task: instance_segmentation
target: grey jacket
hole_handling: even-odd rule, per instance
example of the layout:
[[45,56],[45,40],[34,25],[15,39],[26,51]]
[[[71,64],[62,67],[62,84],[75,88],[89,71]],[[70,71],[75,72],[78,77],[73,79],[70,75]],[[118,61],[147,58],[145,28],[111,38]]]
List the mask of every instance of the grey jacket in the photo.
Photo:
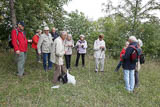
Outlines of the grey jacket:
[[47,36],[46,34],[42,34],[40,37],[40,38],[38,42],[37,49],[38,47],[38,53],[50,53],[51,51],[51,45],[53,41],[52,42],[52,38],[50,34]]

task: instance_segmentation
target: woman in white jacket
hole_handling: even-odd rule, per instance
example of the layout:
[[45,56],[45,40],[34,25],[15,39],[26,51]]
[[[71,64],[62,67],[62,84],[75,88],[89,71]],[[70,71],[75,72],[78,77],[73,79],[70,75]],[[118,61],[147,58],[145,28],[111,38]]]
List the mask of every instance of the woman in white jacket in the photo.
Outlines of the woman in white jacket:
[[101,66],[100,71],[103,72],[104,72],[104,67],[105,53],[106,50],[105,41],[103,40],[104,36],[103,34],[100,34],[98,39],[96,41],[95,39],[94,46],[94,51],[95,65],[95,71],[97,74],[99,67],[99,62]]

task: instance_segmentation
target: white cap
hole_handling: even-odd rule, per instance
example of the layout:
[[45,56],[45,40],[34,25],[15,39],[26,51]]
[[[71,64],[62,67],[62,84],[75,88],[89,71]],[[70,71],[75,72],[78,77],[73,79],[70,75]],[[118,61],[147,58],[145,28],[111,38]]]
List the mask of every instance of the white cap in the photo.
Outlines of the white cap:
[[141,48],[143,45],[143,44],[142,40],[138,39],[138,43]]
[[81,35],[79,36],[84,38],[86,36],[83,35]]
[[49,27],[44,27],[45,32],[47,30],[49,30]]
[[135,36],[130,36],[129,39],[130,40],[133,42],[137,42],[137,40]]

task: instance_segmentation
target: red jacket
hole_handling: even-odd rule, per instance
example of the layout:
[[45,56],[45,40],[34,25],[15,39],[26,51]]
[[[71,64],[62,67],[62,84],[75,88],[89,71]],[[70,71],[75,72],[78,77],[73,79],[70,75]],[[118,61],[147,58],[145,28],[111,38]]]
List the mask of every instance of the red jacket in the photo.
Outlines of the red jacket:
[[[14,49],[15,52],[19,50],[21,52],[27,52],[28,44],[28,42],[25,34],[23,33],[25,32],[20,31],[20,29],[15,30],[17,29],[13,29],[11,33],[12,42]],[[17,34],[18,32],[18,36]]]
[[120,53],[120,61],[124,61],[123,60],[122,56],[125,55],[126,49],[124,47]]
[[37,45],[39,40],[39,36],[38,35],[34,35],[32,39],[32,48],[37,49]]

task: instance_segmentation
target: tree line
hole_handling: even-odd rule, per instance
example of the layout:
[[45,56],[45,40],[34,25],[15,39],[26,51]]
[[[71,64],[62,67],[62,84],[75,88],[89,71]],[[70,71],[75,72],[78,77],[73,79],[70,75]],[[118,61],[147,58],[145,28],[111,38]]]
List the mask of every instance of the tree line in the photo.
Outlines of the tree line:
[[74,40],[78,40],[80,34],[85,34],[89,45],[89,48],[92,49],[94,40],[97,39],[97,35],[103,33],[105,36],[104,40],[106,41],[107,50],[111,53],[111,55],[115,57],[119,56],[119,54],[125,43],[125,42],[129,36],[134,35],[142,40],[144,44],[143,51],[146,55],[154,57],[160,57],[160,19],[153,14],[154,11],[159,13],[160,5],[160,1],[156,0],[149,0],[144,3],[144,0],[121,0],[118,6],[113,6],[113,2],[109,0],[103,4],[103,10],[106,17],[99,18],[97,21],[90,20],[89,18],[84,15],[85,14],[76,10],[70,13],[69,13],[64,10],[63,6],[70,2],[72,0],[1,0],[0,3],[0,32],[0,39],[3,40],[7,39],[10,32],[12,28],[16,23],[18,21],[24,21],[26,25],[25,28],[26,33],[29,39],[31,39],[37,29],[43,29],[44,26],[55,27],[59,30],[57,31],[65,30],[72,34]]

